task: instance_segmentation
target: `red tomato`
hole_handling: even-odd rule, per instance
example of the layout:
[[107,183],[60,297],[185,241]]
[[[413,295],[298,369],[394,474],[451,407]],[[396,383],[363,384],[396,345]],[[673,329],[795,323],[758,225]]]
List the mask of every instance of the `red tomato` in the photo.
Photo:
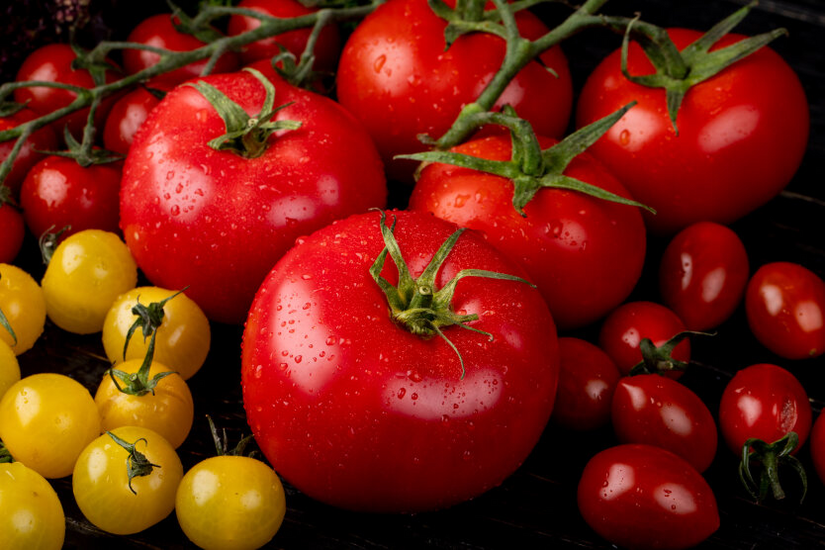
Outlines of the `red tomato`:
[[728,319],[742,300],[749,275],[749,263],[747,253],[742,242],[734,231],[725,226],[711,222],[697,222],[684,229],[671,240],[664,252],[659,267],[659,284],[664,303],[682,319],[689,330],[700,331],[716,327]]
[[[206,44],[194,36],[177,30],[173,23],[173,17],[171,13],[161,13],[149,17],[137,25],[128,36],[127,41],[142,44],[173,51],[190,51],[202,47]],[[123,54],[123,66],[126,74],[134,74],[158,63],[160,59],[159,54],[147,50],[137,49],[124,49]],[[155,81],[174,85],[201,75],[209,59],[204,59],[155,77]],[[214,74],[234,71],[239,68],[238,56],[233,52],[226,52],[217,61],[212,71]]]
[[[488,241],[521,265],[541,291],[558,326],[563,329],[583,326],[602,317],[625,300],[636,284],[641,273],[645,256],[646,240],[644,223],[638,208],[597,199],[576,191],[557,189],[542,189],[524,208],[524,218],[513,207],[513,183],[506,178],[444,164],[432,163],[422,170],[410,199],[410,208],[432,212],[437,216],[462,226],[479,230]],[[574,159],[565,170],[566,175],[626,197],[628,193],[617,180],[589,155],[583,153]],[[457,152],[493,160],[510,160],[511,141],[509,136],[499,135],[468,142],[453,149]],[[544,138],[539,141],[544,150],[556,141]]]
[[[41,81],[62,83],[87,88],[94,88],[94,82],[90,73],[84,69],[73,70],[72,65],[77,56],[69,44],[56,43],[43,46],[30,53],[23,62],[16,76],[16,81]],[[18,103],[25,104],[39,115],[44,115],[69,105],[78,95],[73,91],[59,88],[36,86],[15,89],[14,100]],[[72,135],[79,141],[82,137],[82,132],[88,117],[89,109],[85,108],[74,112],[59,119],[52,126],[59,136],[63,136],[64,126],[68,127]],[[102,128],[107,114],[115,99],[113,95],[102,101],[95,114],[95,127]],[[108,71],[105,79],[107,83],[116,80],[114,72]]]
[[[241,59],[244,64],[249,64],[262,59],[269,59],[280,53],[280,45],[299,59],[304,50],[312,30],[311,26],[282,33],[278,35],[253,42],[243,47],[241,53]],[[322,71],[334,71],[337,63],[341,47],[339,32],[335,24],[330,24],[325,26],[319,35],[313,51],[315,56],[314,69]],[[306,15],[316,12],[318,8],[309,8],[295,0],[242,0],[236,7],[248,9],[273,17],[288,18]],[[228,35],[233,36],[256,29],[260,26],[260,19],[234,14],[229,20],[227,30]]]
[[643,443],[663,448],[684,458],[699,472],[705,471],[714,459],[717,446],[717,432],[715,422],[708,408],[695,393],[675,380],[653,373],[622,378],[618,383],[612,400],[612,419],[615,432],[621,443]]
[[620,374],[612,360],[598,347],[584,340],[571,337],[564,337],[558,339],[559,349],[559,377],[557,395],[552,417],[553,423],[568,429],[584,431],[596,429],[609,423],[611,415],[611,402]]
[[[43,152],[56,150],[58,146],[58,139],[50,126],[44,126],[31,134],[24,143],[19,151],[10,171],[0,185],[4,185],[9,188],[12,197],[16,197],[27,173],[33,165],[45,156]],[[12,115],[0,118],[0,132],[12,129],[37,117],[31,109],[25,108]],[[8,157],[14,147],[16,139],[0,142],[0,164]]]
[[620,445],[601,452],[591,459],[586,466],[578,486],[578,507],[585,521],[601,536],[618,546],[636,549],[682,549],[694,546],[706,539],[718,529],[720,520],[714,494],[705,480],[687,461],[668,451],[648,445]]
[[[684,324],[674,312],[657,303],[642,301],[624,303],[608,315],[601,328],[599,336],[599,345],[613,360],[622,374],[629,374],[630,370],[643,359],[640,349],[641,340],[648,337],[657,348],[686,329]],[[674,347],[671,357],[678,361],[686,362],[690,361],[690,342],[687,338]],[[681,375],[681,370],[668,371],[669,376],[675,378]]]
[[[645,215],[650,229],[658,233],[673,233],[697,221],[709,220],[727,224],[750,212],[776,195],[790,180],[800,163],[806,147],[809,128],[809,111],[804,91],[794,71],[771,49],[765,47],[690,89],[685,96],[677,117],[679,133],[677,137],[668,116],[664,89],[636,85],[622,76],[619,51],[612,52],[592,73],[583,87],[578,103],[577,125],[581,127],[600,119],[633,100],[639,102],[591,148],[590,152],[605,163],[639,201],[655,209],[658,215]],[[634,41],[629,48],[628,70],[631,75],[652,74],[652,65]],[[671,29],[667,32],[680,50],[701,36],[700,31]],[[721,39],[710,51],[743,39],[741,35],[729,34]],[[772,162],[753,162],[768,157]]]
[[726,386],[721,399],[719,413],[719,421],[720,429],[729,448],[738,455],[749,438],[757,438],[767,443],[773,443],[792,431],[797,433],[799,440],[797,449],[803,445],[809,435],[812,419],[811,406],[803,386],[790,372],[778,366],[770,364],[755,364],[740,370]]
[[[387,193],[379,156],[367,133],[342,107],[330,99],[278,82],[275,99],[277,105],[295,102],[277,112],[273,120],[294,120],[303,124],[298,129],[278,132],[268,138],[266,149],[257,158],[247,158],[227,150],[215,151],[206,142],[224,134],[227,128],[215,109],[197,89],[187,85],[173,89],[153,111],[134,140],[125,164],[121,198],[121,224],[126,242],[141,269],[154,285],[174,289],[189,287],[187,293],[213,321],[242,323],[256,290],[276,261],[291,247],[296,239],[347,215],[383,205]],[[256,115],[264,105],[265,87],[252,74],[242,72],[203,78],[251,113]]]
[[812,461],[818,476],[821,481],[825,482],[825,415],[820,414],[813,426],[810,436],[810,450]]
[[[344,46],[339,66],[337,89],[340,102],[363,122],[374,139],[387,166],[389,178],[410,182],[415,162],[392,159],[394,155],[424,151],[426,147],[416,138],[420,134],[427,134],[434,139],[441,137],[452,125],[463,106],[476,98],[500,67],[505,53],[505,42],[489,33],[471,33],[461,36],[445,52],[444,32],[447,22],[432,11],[426,0],[391,0],[379,7],[359,24]],[[566,59],[558,47],[553,47],[519,72],[496,103],[497,108],[509,103],[523,119],[529,120],[537,134],[560,138],[567,126],[572,103],[572,85]],[[549,30],[534,15],[521,10],[516,17],[522,36],[535,39]],[[558,76],[553,76],[546,68],[552,68]]]
[[61,239],[85,229],[97,229],[117,233],[119,218],[118,213],[120,182],[123,163],[119,161],[105,164],[93,164],[84,168],[73,159],[59,156],[48,156],[31,169],[23,183],[20,195],[20,202],[26,224],[37,238],[48,230],[57,231],[65,227],[70,226],[62,235]]
[[[14,260],[21,248],[25,233],[25,226],[22,215],[18,209],[10,204],[3,201],[0,195],[0,235],[0,263],[10,263]],[[1,195],[3,190],[0,186],[0,193]]]
[[[160,102],[159,98],[144,87],[139,87],[120,98],[114,105],[106,121],[103,134],[103,138],[105,149],[121,154],[126,155],[137,131],[148,116],[149,112]],[[151,86],[167,93],[171,87],[168,83],[160,82],[152,83]]]
[[746,314],[751,331],[760,343],[779,356],[790,359],[802,359],[820,356],[825,350],[825,283],[818,275],[798,264],[787,262],[775,262],[761,266],[748,283],[745,298]]
[[[536,290],[523,282],[475,277],[461,278],[450,305],[457,314],[479,314],[469,325],[494,337],[452,325],[442,329],[456,349],[437,336],[426,339],[407,331],[391,317],[387,299],[369,271],[384,247],[377,212],[346,218],[303,239],[279,261],[261,286],[247,321],[243,339],[242,376],[244,407],[257,442],[274,468],[306,495],[340,507],[381,512],[427,510],[459,503],[498,485],[520,465],[540,437],[552,410],[558,374],[556,336],[551,316]],[[394,234],[413,277],[418,277],[441,245],[458,227],[419,212],[398,212]],[[464,232],[446,258],[432,285],[439,290],[462,269],[481,269],[504,273],[521,272],[473,231]],[[395,285],[398,271],[392,261],[386,261],[381,275]]]

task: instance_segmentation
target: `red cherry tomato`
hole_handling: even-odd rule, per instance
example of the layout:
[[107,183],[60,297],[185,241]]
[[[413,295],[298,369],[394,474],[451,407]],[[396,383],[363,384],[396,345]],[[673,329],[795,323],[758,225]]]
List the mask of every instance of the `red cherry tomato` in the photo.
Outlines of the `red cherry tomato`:
[[810,450],[812,461],[818,476],[821,481],[825,482],[825,415],[820,414],[813,426],[810,436]]
[[818,275],[798,264],[787,262],[776,262],[761,266],[748,283],[745,298],[746,314],[751,331],[760,343],[779,356],[789,359],[802,359],[819,356],[825,352],[825,283]]
[[728,319],[742,300],[749,275],[749,263],[747,253],[739,237],[728,227],[712,222],[698,222],[684,229],[671,240],[664,252],[659,267],[659,281],[663,302],[677,314],[689,330],[700,331],[716,327]]
[[[146,88],[141,86],[125,95],[116,102],[109,114],[104,128],[103,137],[105,149],[126,156],[137,131],[148,116],[149,112],[160,102],[160,98]],[[171,88],[169,84],[162,81],[151,83],[151,87],[167,93]]]
[[578,506],[583,518],[597,533],[612,543],[625,548],[642,549],[684,549],[697,545],[716,531],[720,522],[716,500],[710,487],[702,476],[684,459],[666,450],[647,445],[620,445],[601,452],[591,459],[586,466],[578,486]]
[[[22,245],[25,233],[25,226],[22,214],[16,207],[8,203],[2,201],[2,197],[0,197],[0,263],[10,263],[15,259]],[[0,187],[0,194],[4,190]]]
[[[11,196],[16,198],[23,181],[28,171],[40,160],[45,156],[43,152],[56,150],[58,146],[58,140],[51,126],[45,126],[31,133],[19,151],[10,171],[0,185],[4,185],[10,190]],[[0,118],[0,132],[14,128],[37,117],[32,109],[24,108],[12,115]],[[15,144],[15,140],[0,141],[0,164],[10,155]]]

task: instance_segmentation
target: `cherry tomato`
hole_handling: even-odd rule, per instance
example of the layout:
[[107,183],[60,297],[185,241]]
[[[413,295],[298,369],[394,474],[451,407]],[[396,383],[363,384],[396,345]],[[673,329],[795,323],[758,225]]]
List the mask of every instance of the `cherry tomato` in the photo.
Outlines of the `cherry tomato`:
[[25,234],[25,224],[21,212],[15,207],[9,203],[3,201],[2,192],[5,190],[0,186],[0,236],[0,263],[10,263],[15,259],[21,248]]
[[[727,224],[745,215],[774,197],[790,180],[799,165],[806,148],[809,128],[809,110],[804,91],[794,71],[770,48],[765,47],[690,89],[685,96],[677,117],[678,137],[667,114],[665,90],[633,84],[622,75],[619,49],[606,57],[588,78],[579,97],[576,123],[581,127],[598,120],[634,100],[639,103],[588,150],[613,172],[637,200],[655,209],[656,216],[645,214],[649,229],[658,233],[673,233],[695,222],[706,220]],[[639,45],[633,41],[629,47],[628,70],[631,75],[651,74],[654,69]],[[680,51],[703,34],[685,29],[669,29],[668,34]],[[713,51],[744,39],[741,35],[727,34],[712,47]],[[774,159],[767,164],[753,160],[766,158]]]
[[[2,340],[0,340],[0,399],[4,395],[7,390],[15,383],[20,380],[21,374],[18,361],[14,352],[11,347]],[[0,326],[0,331],[6,330]]]
[[716,500],[710,487],[702,476],[684,459],[666,450],[647,445],[628,444],[610,448],[594,456],[585,467],[578,488],[578,505],[581,515],[594,531],[612,543],[622,547],[638,549],[681,549],[693,547],[706,539],[718,529],[720,521]]
[[595,429],[609,423],[611,415],[611,403],[616,386],[620,378],[620,374],[614,363],[604,351],[587,341],[571,337],[563,337],[558,339],[559,347],[559,377],[556,401],[551,419],[556,424],[568,429],[584,431]]
[[677,314],[689,330],[700,331],[716,327],[728,319],[742,300],[749,275],[749,263],[747,253],[739,237],[728,227],[712,222],[697,222],[684,229],[670,241],[661,258],[659,269],[659,281],[663,302]]
[[760,343],[779,356],[790,359],[802,359],[820,356],[825,350],[825,283],[818,275],[798,264],[787,262],[775,262],[764,265],[758,269],[748,283],[745,298],[746,313],[750,329]]
[[203,460],[190,469],[183,478],[177,490],[175,508],[178,521],[186,536],[199,547],[208,550],[215,549],[252,550],[266,545],[279,530],[286,511],[285,494],[279,478],[271,468],[258,460],[242,456],[217,456]]
[[715,421],[707,407],[693,391],[676,381],[656,374],[644,374],[622,378],[618,383],[612,400],[612,419],[615,432],[621,443],[642,443],[664,448],[684,458],[700,473],[707,469],[715,457],[717,445],[717,433]]
[[10,387],[0,401],[0,437],[13,457],[46,478],[60,478],[70,475],[78,456],[87,444],[100,434],[100,419],[97,408],[88,390],[68,376],[52,373],[40,373],[25,377]]
[[0,500],[3,512],[0,516],[0,548],[7,550],[58,550],[62,548],[65,536],[66,525],[64,512],[58,496],[47,480],[38,473],[19,462],[12,463],[0,463]]
[[126,246],[115,233],[90,229],[72,235],[60,243],[55,250],[42,281],[43,293],[49,318],[62,329],[78,334],[89,334],[101,331],[108,311],[119,295],[135,287],[137,280],[137,267]]
[[[43,151],[55,151],[58,147],[58,140],[51,126],[45,126],[31,133],[23,144],[14,161],[10,172],[0,184],[5,186],[11,190],[11,196],[16,197],[25,176],[34,164],[44,157]],[[37,117],[36,113],[28,108],[24,108],[11,115],[0,118],[0,132],[14,128]],[[0,164],[8,157],[15,144],[15,140],[0,141]]]
[[797,449],[803,445],[809,435],[812,419],[811,406],[804,388],[798,380],[788,371],[778,366],[770,364],[756,364],[739,370],[725,388],[720,402],[719,417],[720,429],[729,448],[737,455],[741,454],[745,442],[751,438],[757,438],[767,443],[773,443],[792,431],[797,433],[799,440]]
[[817,474],[821,481],[825,482],[825,417],[821,413],[814,424],[810,434],[810,451],[812,460]]
[[127,468],[128,451],[105,433],[92,441],[79,456],[72,477],[72,490],[78,506],[86,518],[97,527],[109,533],[123,535],[136,533],[154,525],[168,516],[174,508],[176,490],[183,476],[183,467],[175,449],[161,436],[150,429],[130,426],[115,429],[110,432],[131,445],[152,464],[151,473],[129,479]]
[[45,325],[46,313],[45,301],[42,289],[29,274],[16,266],[0,263],[0,307],[13,330],[17,339],[16,343],[11,334],[0,326],[0,339],[8,344],[17,356],[30,349],[42,333]]
[[[160,102],[160,98],[143,86],[139,86],[119,99],[113,106],[106,121],[103,133],[103,140],[105,149],[126,156],[137,131],[146,119],[153,108]],[[149,87],[166,93],[173,86],[164,82],[152,82]]]

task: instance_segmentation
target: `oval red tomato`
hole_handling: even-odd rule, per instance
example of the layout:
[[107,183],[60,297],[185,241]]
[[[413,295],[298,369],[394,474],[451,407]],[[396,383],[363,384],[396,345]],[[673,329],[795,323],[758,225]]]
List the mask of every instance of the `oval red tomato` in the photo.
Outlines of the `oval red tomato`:
[[[45,156],[44,152],[57,150],[59,140],[50,126],[45,126],[31,133],[23,144],[12,164],[11,170],[0,184],[6,186],[10,191],[12,197],[16,197],[27,173],[35,164]],[[37,117],[31,109],[25,108],[9,116],[0,117],[0,132],[13,129]],[[7,159],[14,146],[16,140],[0,141],[0,164]]]
[[825,417],[821,413],[813,425],[810,436],[810,450],[812,461],[814,465],[816,473],[821,481],[825,482]]

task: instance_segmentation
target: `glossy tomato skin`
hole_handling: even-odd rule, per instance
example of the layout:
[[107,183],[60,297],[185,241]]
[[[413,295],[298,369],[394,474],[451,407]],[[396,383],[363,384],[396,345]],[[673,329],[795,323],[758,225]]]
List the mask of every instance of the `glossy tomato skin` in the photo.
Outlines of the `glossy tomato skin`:
[[749,438],[757,438],[767,443],[772,443],[794,430],[799,437],[798,450],[807,439],[811,428],[812,418],[811,406],[804,388],[794,375],[785,369],[776,365],[763,363],[750,366],[740,370],[727,385],[720,400],[719,419],[720,430],[729,448],[736,454],[740,454],[745,443]]
[[0,517],[0,546],[5,550],[60,550],[63,546],[66,528],[65,516],[58,496],[47,480],[33,470],[18,462],[0,464],[0,501],[3,506],[3,513]]
[[38,283],[25,271],[11,264],[0,263],[0,308],[4,313],[17,338],[16,344],[10,333],[3,328],[0,332],[0,339],[10,345],[16,356],[31,349],[42,333],[45,325],[46,315],[46,306],[43,291]]
[[[146,87],[140,86],[120,98],[113,106],[107,118],[103,133],[103,140],[105,149],[126,156],[137,131],[153,108],[160,102],[160,98],[150,91]],[[165,92],[172,88],[171,84],[162,81],[150,84],[152,88]]]
[[[437,509],[461,502],[498,485],[521,464],[539,438],[551,412],[557,383],[557,345],[552,318],[536,290],[523,283],[472,277],[459,281],[452,304],[454,311],[480,314],[471,327],[491,333],[493,338],[454,326],[442,329],[462,355],[467,374],[463,377],[457,354],[440,337],[424,340],[393,323],[385,296],[367,271],[384,246],[378,227],[380,216],[376,211],[342,220],[303,239],[276,265],[259,290],[248,319],[243,339],[242,374],[244,407],[257,442],[275,469],[291,483],[312,497],[343,508],[386,512]],[[454,225],[422,213],[397,211],[396,237],[414,277],[418,276],[442,242],[457,229]],[[436,285],[439,289],[461,269],[476,268],[505,273],[521,272],[470,230],[461,235],[438,275]],[[389,260],[382,273],[394,284],[397,276]]]
[[[513,208],[513,184],[508,179],[454,166],[434,163],[426,166],[421,172],[410,199],[410,208],[429,212],[461,226],[476,229],[492,244],[524,268],[541,291],[559,328],[566,329],[584,326],[597,320],[624,301],[633,289],[641,274],[645,256],[646,236],[643,219],[638,208],[605,201],[575,191],[543,188],[524,208],[525,218]],[[574,159],[565,171],[566,175],[623,196],[629,196],[623,186],[592,157],[584,153]],[[472,141],[457,147],[453,151],[491,160],[509,160],[511,152],[510,136],[496,135]],[[549,148],[556,140],[540,138],[542,149]],[[611,277],[603,276],[608,269]]]
[[21,373],[16,356],[10,345],[0,339],[0,399],[9,388],[21,378]]
[[[593,71],[582,89],[577,110],[577,126],[581,127],[607,115],[633,100],[639,102],[591,148],[590,152],[605,163],[628,188],[636,199],[658,211],[655,216],[645,214],[648,227],[656,233],[674,233],[692,223],[704,220],[727,224],[754,210],[776,195],[792,178],[805,151],[809,128],[809,111],[804,91],[794,71],[771,49],[765,47],[687,91],[677,119],[679,133],[677,137],[668,117],[664,90],[633,84],[621,74],[619,50],[613,52]],[[652,74],[652,66],[636,42],[630,44],[628,67],[631,75]],[[699,31],[669,28],[668,33],[678,49],[682,49],[702,35]],[[741,35],[729,34],[718,41],[711,51],[741,40]],[[772,162],[754,162],[769,157]]]
[[697,222],[680,231],[668,244],[661,258],[659,268],[659,282],[663,302],[677,314],[689,330],[702,331],[716,327],[726,321],[741,302],[749,276],[749,260],[744,245],[734,231],[727,227],[713,222]]
[[[202,95],[189,85],[172,90],[154,110],[135,139],[125,164],[121,198],[121,225],[125,240],[143,272],[154,285],[174,289],[189,287],[186,292],[212,320],[234,323],[243,322],[258,286],[280,256],[293,245],[296,239],[347,215],[383,205],[387,197],[381,161],[368,135],[344,109],[329,99],[293,87],[280,81],[276,83],[276,105],[295,102],[277,113],[275,119],[301,121],[301,128],[273,135],[264,154],[251,160],[227,151],[214,151],[206,142],[225,133],[225,123]],[[256,115],[264,102],[264,87],[251,73],[243,72],[204,78]]]
[[820,356],[825,352],[825,283],[819,276],[803,266],[789,262],[775,262],[764,265],[758,269],[748,283],[745,298],[746,314],[751,331],[760,343],[779,356],[789,359],[802,359]]
[[690,548],[702,542],[718,529],[720,521],[716,500],[710,487],[704,479],[687,461],[668,451],[648,445],[627,444],[610,448],[594,456],[585,467],[578,488],[578,507],[585,521],[601,536],[618,546],[642,550]]
[[[488,33],[470,33],[459,38],[445,51],[444,31],[447,22],[435,15],[425,0],[391,0],[378,8],[361,23],[347,41],[342,52],[337,79],[337,91],[340,102],[366,125],[376,143],[387,166],[390,179],[411,181],[415,163],[411,161],[392,161],[393,155],[423,151],[426,147],[416,138],[420,134],[427,134],[434,139],[441,137],[453,123],[464,105],[475,100],[501,65],[505,50],[504,41]],[[557,46],[540,55],[541,63],[535,60],[519,72],[496,103],[497,109],[506,104],[515,108],[519,116],[529,121],[537,134],[559,138],[566,129],[572,104],[572,85],[566,59]],[[516,17],[522,36],[535,39],[547,32],[546,27],[532,14],[522,11]],[[559,76],[553,76],[545,67],[552,68]]]
[[[16,197],[27,173],[34,165],[45,156],[43,152],[56,150],[58,146],[58,140],[51,126],[45,126],[35,131],[29,136],[20,149],[9,173],[0,185],[4,185],[11,190],[11,196]],[[0,117],[0,132],[12,129],[37,117],[36,113],[27,107],[12,115]],[[10,155],[15,144],[15,140],[0,141],[0,164]]]
[[0,263],[11,263],[16,257],[22,246],[25,234],[25,225],[22,213],[16,207],[4,202],[0,201],[0,234],[3,236],[0,239]]
[[718,436],[715,422],[706,405],[693,391],[676,381],[656,374],[644,374],[623,378],[619,381],[612,399],[612,422],[617,437],[621,443],[642,443],[664,448],[684,458],[701,474],[711,465],[716,453]]

